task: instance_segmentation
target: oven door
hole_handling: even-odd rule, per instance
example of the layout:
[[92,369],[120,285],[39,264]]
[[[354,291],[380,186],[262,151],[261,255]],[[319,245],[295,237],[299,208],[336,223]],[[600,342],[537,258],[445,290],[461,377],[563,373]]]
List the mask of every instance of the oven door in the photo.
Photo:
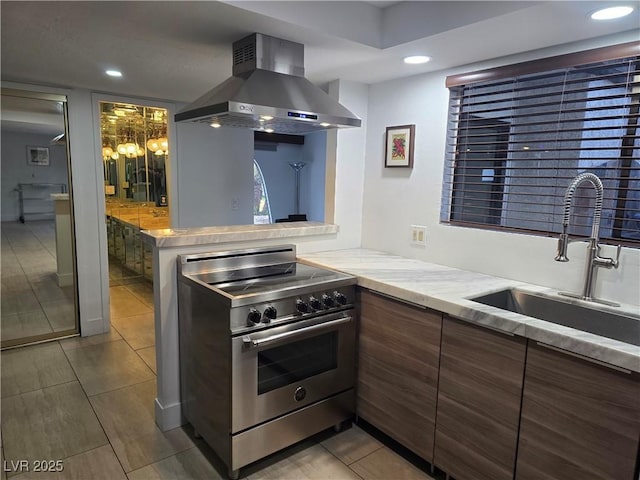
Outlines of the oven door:
[[355,376],[355,323],[354,310],[347,310],[232,338],[232,396],[231,401],[233,434],[316,402],[353,387]]

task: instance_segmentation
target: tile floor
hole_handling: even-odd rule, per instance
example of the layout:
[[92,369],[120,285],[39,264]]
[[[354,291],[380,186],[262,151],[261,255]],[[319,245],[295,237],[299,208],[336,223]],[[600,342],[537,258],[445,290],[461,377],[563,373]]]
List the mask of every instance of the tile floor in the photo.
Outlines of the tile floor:
[[[225,479],[226,469],[203,441],[194,438],[189,426],[162,433],[154,423],[154,401],[156,389],[152,294],[150,283],[111,286],[112,331],[107,334],[84,338],[74,338],[1,352],[2,403],[0,431],[0,452],[4,459],[2,479],[128,479]],[[427,479],[431,477],[355,426],[337,435],[330,430],[242,469],[240,477],[253,480],[284,479],[362,479],[366,480]],[[32,470],[36,460],[62,460],[64,470],[60,473],[10,470],[20,460],[25,460]]]
[[2,284],[1,307],[2,320],[1,327],[1,337],[3,341],[52,333],[75,328],[73,287],[59,287],[56,280],[56,253],[54,220],[28,221],[24,224],[17,222],[2,222],[1,231],[1,265],[0,276]]

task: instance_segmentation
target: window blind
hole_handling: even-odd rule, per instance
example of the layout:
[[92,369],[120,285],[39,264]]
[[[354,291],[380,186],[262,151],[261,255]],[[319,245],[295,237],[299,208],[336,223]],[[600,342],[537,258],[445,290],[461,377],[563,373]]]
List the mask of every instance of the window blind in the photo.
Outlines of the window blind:
[[[553,235],[561,231],[564,192],[571,180],[580,173],[591,172],[601,178],[604,188],[604,202],[600,233],[602,241],[640,245],[640,130],[638,120],[640,109],[640,55],[633,55],[532,73],[531,62],[527,62],[526,73],[513,75],[482,75],[489,80],[451,85],[449,107],[441,220],[452,224],[485,228],[518,230]],[[593,188],[588,184],[579,188],[574,198],[570,234],[589,236],[595,195]],[[474,78],[471,73],[460,78]]]

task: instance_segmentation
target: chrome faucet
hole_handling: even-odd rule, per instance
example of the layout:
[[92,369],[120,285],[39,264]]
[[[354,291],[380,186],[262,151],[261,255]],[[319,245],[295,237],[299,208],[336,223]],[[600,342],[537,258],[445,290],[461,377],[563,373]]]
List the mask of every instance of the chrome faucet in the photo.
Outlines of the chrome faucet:
[[559,292],[562,295],[612,306],[619,306],[619,304],[593,298],[592,290],[596,274],[596,267],[618,268],[621,249],[621,245],[618,245],[616,259],[608,258],[599,256],[600,248],[598,241],[603,202],[603,186],[601,180],[593,173],[582,173],[575,177],[568,186],[564,196],[563,230],[559,237],[555,260],[561,262],[568,262],[567,251],[568,245],[571,241],[567,233],[570,220],[570,214],[574,195],[578,187],[585,182],[591,183],[596,192],[595,204],[593,215],[591,236],[588,241],[587,257],[585,271],[585,280],[582,295],[564,292]]

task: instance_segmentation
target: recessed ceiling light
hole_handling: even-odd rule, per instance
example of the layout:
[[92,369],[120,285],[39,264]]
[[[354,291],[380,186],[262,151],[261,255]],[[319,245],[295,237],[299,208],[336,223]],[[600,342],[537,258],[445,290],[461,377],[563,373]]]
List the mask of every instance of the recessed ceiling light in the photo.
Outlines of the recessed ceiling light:
[[614,7],[610,7],[599,10],[595,12],[590,17],[595,20],[603,20],[616,19],[630,14],[633,10],[633,8],[629,6],[618,6]]
[[326,122],[322,122],[321,124],[320,122],[320,126],[324,127],[328,127],[332,124]]
[[404,63],[411,64],[421,64],[426,63],[430,61],[430,57],[421,55],[417,55],[413,56],[408,56],[403,59]]
[[108,76],[115,77],[122,77],[122,73],[120,71],[116,70],[106,70],[105,72]]
[[267,128],[266,127],[265,132],[269,133],[273,133],[275,131],[271,128]]
[[221,124],[216,121],[214,121],[209,125],[213,128],[220,128],[221,126]]
[[268,121],[273,119],[275,117],[268,115],[262,115],[261,117],[260,115],[260,120],[263,121]]

